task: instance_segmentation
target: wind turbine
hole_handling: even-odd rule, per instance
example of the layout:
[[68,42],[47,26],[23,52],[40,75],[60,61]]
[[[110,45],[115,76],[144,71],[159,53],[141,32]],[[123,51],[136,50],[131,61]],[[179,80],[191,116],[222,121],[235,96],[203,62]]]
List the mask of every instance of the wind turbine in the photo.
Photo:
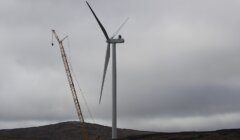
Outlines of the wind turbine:
[[124,43],[124,39],[123,39],[120,34],[117,39],[114,38],[118,33],[125,23],[127,22],[128,18],[125,21],[119,28],[115,34],[110,38],[109,37],[104,27],[98,18],[88,2],[86,0],[86,3],[90,9],[95,18],[103,33],[106,39],[107,44],[107,48],[106,53],[104,67],[102,83],[101,88],[100,94],[99,103],[101,102],[102,95],[105,79],[106,74],[109,61],[110,57],[110,47],[112,44],[112,139],[116,139],[117,137],[117,95],[116,97],[117,91],[117,81],[116,62],[116,44],[119,43]]

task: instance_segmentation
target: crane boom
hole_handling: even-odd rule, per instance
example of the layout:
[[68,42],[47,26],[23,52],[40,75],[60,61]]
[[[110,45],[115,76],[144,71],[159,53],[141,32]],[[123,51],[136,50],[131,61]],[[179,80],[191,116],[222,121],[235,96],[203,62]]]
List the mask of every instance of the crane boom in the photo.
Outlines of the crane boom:
[[76,110],[77,110],[77,114],[80,122],[81,132],[82,132],[82,136],[84,140],[88,140],[88,135],[84,120],[84,119],[80,106],[76,92],[76,91],[73,80],[70,69],[66,54],[64,48],[63,43],[62,43],[65,38],[67,38],[67,36],[65,37],[61,40],[59,38],[55,31],[56,30],[52,30],[52,32],[54,35],[59,44],[60,49],[62,58],[64,65],[68,80],[71,91],[73,98]]

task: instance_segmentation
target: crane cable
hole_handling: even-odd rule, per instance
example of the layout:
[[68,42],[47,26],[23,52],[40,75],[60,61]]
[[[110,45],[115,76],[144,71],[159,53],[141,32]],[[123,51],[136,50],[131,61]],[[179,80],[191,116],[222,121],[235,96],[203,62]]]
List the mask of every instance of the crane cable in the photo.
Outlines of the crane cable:
[[[73,68],[71,64],[71,56],[70,41],[68,37],[67,39],[67,41],[68,45],[67,43],[69,53],[68,57],[69,61],[68,60],[70,69],[71,73],[72,72],[74,80],[76,81],[78,89],[80,93],[80,95],[82,95],[86,108],[87,106],[87,111],[94,124],[96,124],[95,120],[91,112],[86,100],[85,95],[84,97],[85,92],[82,91],[84,90],[82,90],[78,81],[74,72]],[[94,130],[97,130],[96,135],[96,140],[101,140],[100,132],[98,127],[95,125],[92,126],[96,129]]]
[[80,93],[80,94],[83,98],[85,105],[87,109],[87,111],[89,115],[93,122],[94,124],[95,122],[95,120],[92,114],[88,105],[84,94],[85,94],[81,88],[79,83],[76,77],[75,73],[71,64],[71,56],[70,41],[68,36],[67,40],[68,52],[69,53],[68,57],[69,61],[68,60],[70,68],[70,69],[73,75],[73,78],[76,82],[78,89],[78,90]]

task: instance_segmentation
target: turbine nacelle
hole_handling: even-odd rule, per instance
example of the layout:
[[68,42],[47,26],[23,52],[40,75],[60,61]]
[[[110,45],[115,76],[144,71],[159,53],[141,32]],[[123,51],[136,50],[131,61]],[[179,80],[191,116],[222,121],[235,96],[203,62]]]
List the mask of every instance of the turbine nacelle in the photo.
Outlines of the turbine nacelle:
[[120,37],[116,39],[112,38],[106,41],[108,43],[116,44],[117,43],[124,43],[124,39]]

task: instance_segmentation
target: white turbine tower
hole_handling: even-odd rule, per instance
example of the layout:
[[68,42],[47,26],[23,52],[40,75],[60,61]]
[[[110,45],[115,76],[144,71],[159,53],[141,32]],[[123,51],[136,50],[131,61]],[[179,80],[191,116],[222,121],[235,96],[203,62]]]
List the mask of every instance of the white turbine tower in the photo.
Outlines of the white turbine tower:
[[117,137],[117,94],[117,81],[116,62],[116,44],[119,43],[124,43],[124,39],[123,39],[120,34],[117,39],[114,39],[114,38],[118,33],[125,23],[127,22],[128,18],[125,21],[119,28],[115,34],[110,38],[109,37],[105,29],[101,23],[93,10],[87,1],[86,2],[87,4],[95,18],[102,31],[103,32],[105,37],[106,37],[107,47],[105,59],[104,69],[103,73],[103,77],[102,82],[100,94],[99,103],[101,102],[102,95],[104,84],[106,73],[110,57],[110,46],[112,43],[112,139],[116,139]]

